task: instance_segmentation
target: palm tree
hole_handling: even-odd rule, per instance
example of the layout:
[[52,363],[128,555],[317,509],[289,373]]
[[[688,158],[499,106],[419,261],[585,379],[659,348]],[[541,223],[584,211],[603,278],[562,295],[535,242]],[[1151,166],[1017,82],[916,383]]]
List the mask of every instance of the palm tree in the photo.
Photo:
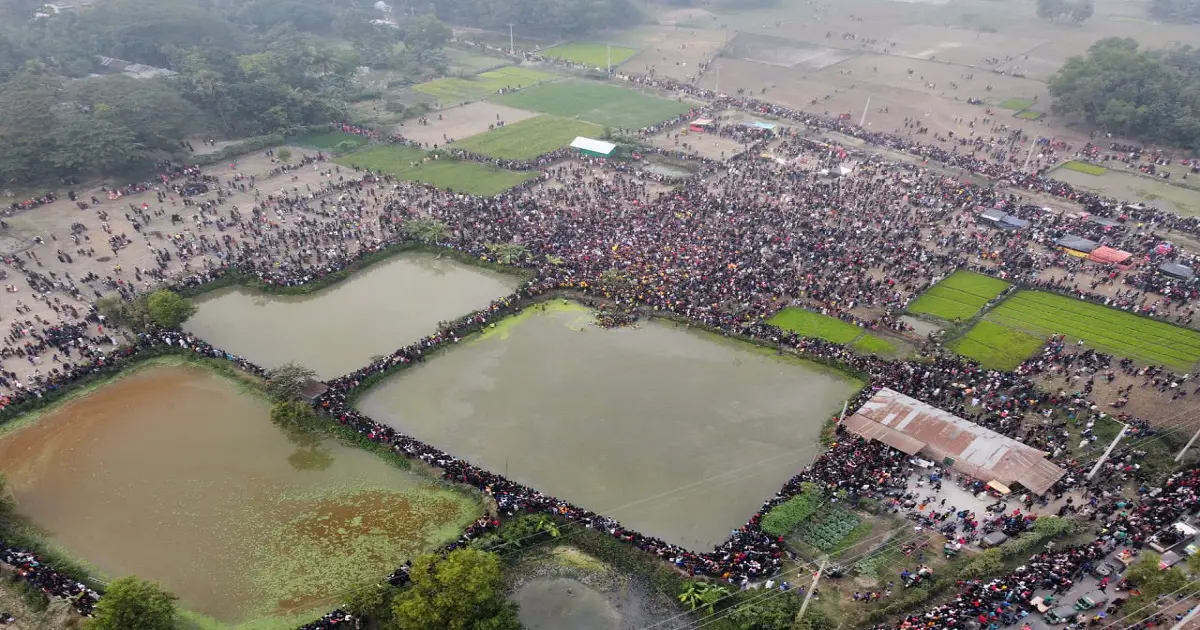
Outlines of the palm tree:
[[688,606],[691,611],[701,607],[710,615],[714,613],[716,604],[729,595],[729,590],[722,586],[715,586],[707,582],[696,580],[688,581],[678,598],[680,602]]
[[405,236],[426,244],[432,244],[444,241],[448,233],[448,228],[444,223],[436,219],[430,218],[415,218],[407,221],[403,224],[402,229]]
[[556,523],[546,516],[541,516],[537,522],[537,531],[547,533],[550,537],[555,538],[559,537],[560,531]]
[[486,247],[490,255],[495,258],[498,263],[505,265],[514,265],[525,260],[529,257],[529,252],[527,247],[523,245],[515,243],[488,243]]
[[710,586],[700,596],[707,614],[711,615],[715,613],[715,604],[727,597],[730,593],[727,588],[720,586]]

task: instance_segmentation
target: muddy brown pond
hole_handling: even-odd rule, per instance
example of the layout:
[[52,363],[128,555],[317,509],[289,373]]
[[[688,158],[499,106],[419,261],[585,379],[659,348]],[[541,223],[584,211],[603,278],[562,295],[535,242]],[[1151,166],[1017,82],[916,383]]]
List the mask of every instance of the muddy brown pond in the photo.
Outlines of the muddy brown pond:
[[818,451],[821,425],[861,384],[821,367],[659,321],[643,321],[637,329],[604,330],[592,325],[590,311],[572,303],[554,302],[500,322],[496,328],[398,374],[367,392],[356,404],[370,416],[469,461],[580,506],[613,517],[635,530],[705,552],[743,523],[792,476],[810,462]]
[[0,469],[8,478],[21,513],[43,530],[49,539],[109,578],[133,574],[158,582],[181,598],[182,606],[230,624],[271,617],[303,620],[338,603],[330,599],[354,584],[377,581],[411,556],[453,540],[482,511],[479,503],[416,474],[392,467],[370,453],[332,441],[283,432],[268,420],[269,403],[232,380],[202,368],[168,363],[148,366],[55,409],[0,437]]
[[291,361],[315,370],[321,379],[335,378],[366,365],[374,355],[385,355],[436,331],[437,322],[451,320],[486,306],[493,300],[509,293],[521,283],[513,276],[484,270],[431,254],[406,254],[371,267],[331,287],[309,295],[290,296],[268,295],[240,288],[223,289],[198,299],[199,311],[184,324],[184,329],[215,345],[269,368]]

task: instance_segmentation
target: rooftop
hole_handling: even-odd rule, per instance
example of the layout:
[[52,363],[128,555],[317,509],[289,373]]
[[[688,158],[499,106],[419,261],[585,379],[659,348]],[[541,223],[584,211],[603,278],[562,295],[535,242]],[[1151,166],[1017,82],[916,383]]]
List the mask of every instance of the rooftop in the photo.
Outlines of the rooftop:
[[1038,495],[1044,493],[1067,472],[1045,459],[1046,453],[918,400],[886,388],[879,391],[856,412],[842,421],[846,429],[863,437],[880,441],[911,455],[920,454],[935,461],[948,463],[951,468],[984,481],[996,480],[1006,484],[1019,483]]

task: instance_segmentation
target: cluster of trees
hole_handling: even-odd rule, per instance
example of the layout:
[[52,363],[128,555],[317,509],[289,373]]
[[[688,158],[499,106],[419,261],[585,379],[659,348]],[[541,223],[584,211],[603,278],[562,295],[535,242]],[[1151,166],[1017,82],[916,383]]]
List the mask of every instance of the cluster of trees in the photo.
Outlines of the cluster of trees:
[[[413,14],[394,26],[372,22],[381,15],[370,0],[337,3],[332,0],[109,0],[72,11],[34,18],[41,3],[33,0],[0,0],[0,100],[0,187],[44,180],[51,176],[67,181],[93,175],[120,175],[145,172],[160,159],[183,156],[181,139],[196,133],[242,137],[292,133],[345,116],[354,94],[353,77],[358,66],[399,71],[399,75],[413,78],[446,69],[442,49],[451,31],[431,14]],[[111,71],[100,63],[100,55],[172,70],[177,76],[152,79],[93,75]]]
[[[607,28],[618,28],[638,23],[641,19],[640,12],[631,0],[432,0],[432,5],[438,18],[447,21],[507,32],[509,23],[513,25],[514,32],[534,36],[576,36],[591,31]],[[419,6],[428,6],[427,2],[413,2]]]
[[195,313],[198,308],[191,301],[167,289],[160,289],[152,293],[142,293],[129,302],[115,295],[107,296],[97,301],[97,307],[100,312],[110,323],[138,330],[154,327],[169,329],[178,327]]
[[1151,0],[1147,7],[1148,14],[1154,18],[1166,22],[1182,23],[1186,24],[1200,22],[1200,0]]
[[1094,44],[1084,57],[1072,57],[1049,81],[1049,91],[1055,99],[1053,107],[1056,113],[1077,115],[1107,131],[1152,142],[1195,149],[1200,148],[1200,50],[1184,47],[1167,51],[1140,50],[1137,42],[1127,38],[1107,38]]
[[498,554],[465,547],[449,553],[443,558],[434,554],[423,555],[415,559],[410,570],[411,583],[399,591],[385,586],[368,586],[356,589],[347,595],[345,609],[371,619],[372,627],[384,630],[424,630],[431,628],[450,630],[521,630],[516,605],[506,601],[503,568]]
[[1093,16],[1095,8],[1093,0],[1037,0],[1037,15],[1041,18],[1050,20],[1054,22],[1065,21],[1081,23]]

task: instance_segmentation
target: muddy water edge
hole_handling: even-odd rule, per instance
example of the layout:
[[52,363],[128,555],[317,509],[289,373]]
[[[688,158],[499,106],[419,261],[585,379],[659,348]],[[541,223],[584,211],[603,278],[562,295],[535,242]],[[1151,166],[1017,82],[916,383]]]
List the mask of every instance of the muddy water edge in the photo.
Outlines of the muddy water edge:
[[66,551],[106,578],[133,574],[159,582],[179,596],[184,607],[227,625],[249,623],[255,628],[291,627],[330,606],[337,594],[356,584],[375,581],[412,556],[447,543],[484,510],[481,501],[424,476],[391,466],[373,455],[328,437],[285,433],[268,420],[269,401],[247,387],[190,362],[169,358],[144,362],[117,379],[37,415],[0,435],[0,470],[6,474],[20,513],[28,517],[52,546]]
[[702,552],[724,539],[817,454],[822,424],[862,383],[812,363],[775,356],[773,352],[656,320],[642,321],[637,328],[597,329],[587,308],[561,300],[538,304],[441,354],[382,381],[359,398],[356,405],[369,416],[446,451],[532,487],[619,520],[630,528]]

